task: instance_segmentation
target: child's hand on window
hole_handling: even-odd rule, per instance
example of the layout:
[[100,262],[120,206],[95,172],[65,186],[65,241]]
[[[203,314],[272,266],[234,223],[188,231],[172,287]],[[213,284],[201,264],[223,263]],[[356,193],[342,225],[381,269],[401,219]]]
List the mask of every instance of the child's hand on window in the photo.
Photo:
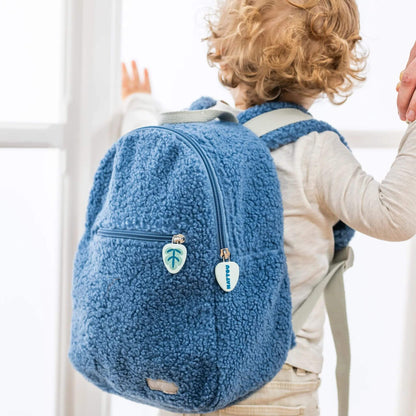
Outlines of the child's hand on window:
[[137,67],[135,60],[132,60],[132,77],[130,77],[124,62],[122,62],[122,81],[121,85],[122,89],[121,93],[123,101],[127,96],[138,92],[151,94],[151,89],[148,70],[144,67],[144,79],[142,82],[140,79]]
[[416,41],[410,53],[410,56],[405,69],[400,73],[400,81],[397,85],[396,89],[398,92],[397,103],[400,120],[412,122],[416,119]]

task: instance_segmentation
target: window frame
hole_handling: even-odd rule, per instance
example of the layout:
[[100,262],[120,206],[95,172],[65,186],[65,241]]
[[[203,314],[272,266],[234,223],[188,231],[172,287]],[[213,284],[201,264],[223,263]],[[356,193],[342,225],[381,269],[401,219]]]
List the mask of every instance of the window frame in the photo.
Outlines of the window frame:
[[120,54],[121,0],[63,0],[62,15],[62,32],[61,69],[64,73],[61,103],[64,120],[59,123],[0,123],[0,148],[54,148],[59,150],[61,155],[59,249],[60,256],[58,329],[57,358],[55,379],[56,387],[55,416],[106,416],[110,414],[110,396],[92,385],[73,369],[68,359],[72,306],[72,265],[77,246],[84,230],[85,213],[94,173],[99,161],[119,134],[121,101],[120,97]]
[[[66,168],[63,180],[62,241],[61,294],[60,329],[59,333],[60,343],[58,374],[58,393],[56,415],[61,416],[106,416],[110,414],[110,396],[88,382],[74,370],[68,359],[72,306],[71,292],[72,286],[72,265],[77,246],[84,230],[86,207],[95,169],[106,151],[118,136],[120,123],[120,75],[121,0],[66,0],[66,15],[65,80],[64,91],[67,119],[64,130],[62,149],[65,153]],[[108,103],[105,107],[100,103]]]

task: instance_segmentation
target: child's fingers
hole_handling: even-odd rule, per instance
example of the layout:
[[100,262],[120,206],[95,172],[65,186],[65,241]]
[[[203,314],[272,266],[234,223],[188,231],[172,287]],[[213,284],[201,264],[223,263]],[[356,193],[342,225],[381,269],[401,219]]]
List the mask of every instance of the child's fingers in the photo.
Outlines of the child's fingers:
[[125,82],[129,80],[129,76],[126,66],[124,62],[122,62],[122,81]]
[[151,88],[149,74],[147,67],[146,69],[145,67],[144,72],[144,87],[145,91],[151,93]]
[[144,78],[143,82],[141,82],[137,65],[135,60],[131,60],[132,68],[132,76],[130,77],[126,66],[124,62],[122,62],[122,90],[121,94],[123,99],[129,95],[135,93],[144,92],[151,93],[149,74],[147,68],[144,69]]
[[140,83],[140,79],[136,62],[133,60],[132,59],[133,76],[133,80],[134,84],[138,86]]

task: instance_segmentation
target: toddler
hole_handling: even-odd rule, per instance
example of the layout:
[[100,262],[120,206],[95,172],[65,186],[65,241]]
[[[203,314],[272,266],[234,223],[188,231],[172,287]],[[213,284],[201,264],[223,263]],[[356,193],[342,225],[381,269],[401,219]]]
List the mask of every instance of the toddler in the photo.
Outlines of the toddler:
[[[313,132],[271,152],[280,180],[284,211],[284,246],[291,285],[293,309],[297,308],[308,296],[313,288],[327,272],[334,253],[333,226],[340,220],[356,230],[379,239],[391,241],[404,241],[416,234],[416,126],[414,112],[416,108],[416,43],[398,86],[398,106],[401,119],[411,122],[400,143],[397,156],[384,180],[380,183],[363,171],[358,161],[333,131]],[[219,81],[232,92],[237,113],[274,100],[292,102],[309,109],[316,98],[325,95],[335,104],[338,96],[346,99],[355,83],[366,79],[362,76],[366,55],[360,53],[359,14],[354,0],[225,0],[219,7],[216,17],[209,21],[210,35],[205,39],[208,43],[208,59],[211,65],[219,64]],[[209,415],[298,415],[319,416],[318,391],[323,361],[322,353],[325,310],[322,296],[295,339],[298,344],[289,352],[286,362],[275,378],[245,400]],[[124,62],[122,87],[124,116],[121,134],[144,125],[157,124],[160,108],[151,95],[149,76],[146,70],[144,82],[140,81],[136,64],[133,60],[133,78],[129,77]],[[160,415],[175,415],[170,412],[160,411]]]

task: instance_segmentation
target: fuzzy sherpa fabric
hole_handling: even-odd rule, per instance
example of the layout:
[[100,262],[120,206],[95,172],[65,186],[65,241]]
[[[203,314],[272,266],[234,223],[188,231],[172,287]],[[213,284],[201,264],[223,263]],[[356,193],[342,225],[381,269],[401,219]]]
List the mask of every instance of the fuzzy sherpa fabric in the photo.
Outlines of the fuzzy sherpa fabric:
[[[75,257],[72,289],[73,309],[69,358],[74,367],[88,380],[105,391],[139,402],[175,412],[207,413],[237,403],[260,388],[278,373],[295,341],[292,326],[290,288],[283,242],[283,209],[278,178],[268,145],[238,123],[213,121],[208,123],[192,123],[139,128],[124,135],[111,147],[99,165],[90,194],[84,232]],[[230,250],[231,260],[240,266],[239,281],[232,292],[224,292],[216,281],[214,270],[219,261],[222,239]],[[171,235],[184,234],[188,256],[183,268],[176,274],[171,274],[163,264],[162,247],[171,241]],[[174,394],[150,388],[147,379],[169,381],[179,388]],[[207,108],[216,103],[206,96],[191,105],[192,110]],[[225,222],[220,226],[218,206],[222,207]],[[259,111],[269,111],[266,107],[253,109],[249,117]],[[113,231],[113,236],[99,234],[104,229]],[[215,187],[220,198],[214,203]],[[207,164],[212,167],[214,177],[210,176]],[[196,148],[189,136],[197,141]]]
[[[291,320],[290,287],[283,244],[283,211],[279,184],[273,160],[266,145],[239,123],[213,121],[208,123],[193,123],[141,128],[131,131],[116,142],[100,163],[90,195],[84,234],[79,244],[74,263],[73,286],[73,310],[69,358],[73,365],[85,378],[104,390],[132,400],[172,411],[205,413],[219,409],[241,400],[271,380],[279,371],[295,341]],[[231,260],[239,265],[240,275],[236,287],[230,292],[224,292],[215,280],[214,268],[220,261],[221,245],[218,232],[218,208],[214,201],[214,186],[218,186],[225,222],[221,231],[231,254]],[[178,274],[170,274],[162,262],[162,248],[178,232],[186,236],[187,260]],[[166,236],[166,241],[100,235],[100,229],[157,233]],[[171,382],[179,387],[176,395],[149,388],[146,378]],[[194,137],[212,165],[216,178],[210,178],[200,153],[185,139]]]
[[217,101],[211,97],[205,96],[203,96],[196,100],[190,105],[189,110],[200,110],[209,108],[213,106],[217,103]]

